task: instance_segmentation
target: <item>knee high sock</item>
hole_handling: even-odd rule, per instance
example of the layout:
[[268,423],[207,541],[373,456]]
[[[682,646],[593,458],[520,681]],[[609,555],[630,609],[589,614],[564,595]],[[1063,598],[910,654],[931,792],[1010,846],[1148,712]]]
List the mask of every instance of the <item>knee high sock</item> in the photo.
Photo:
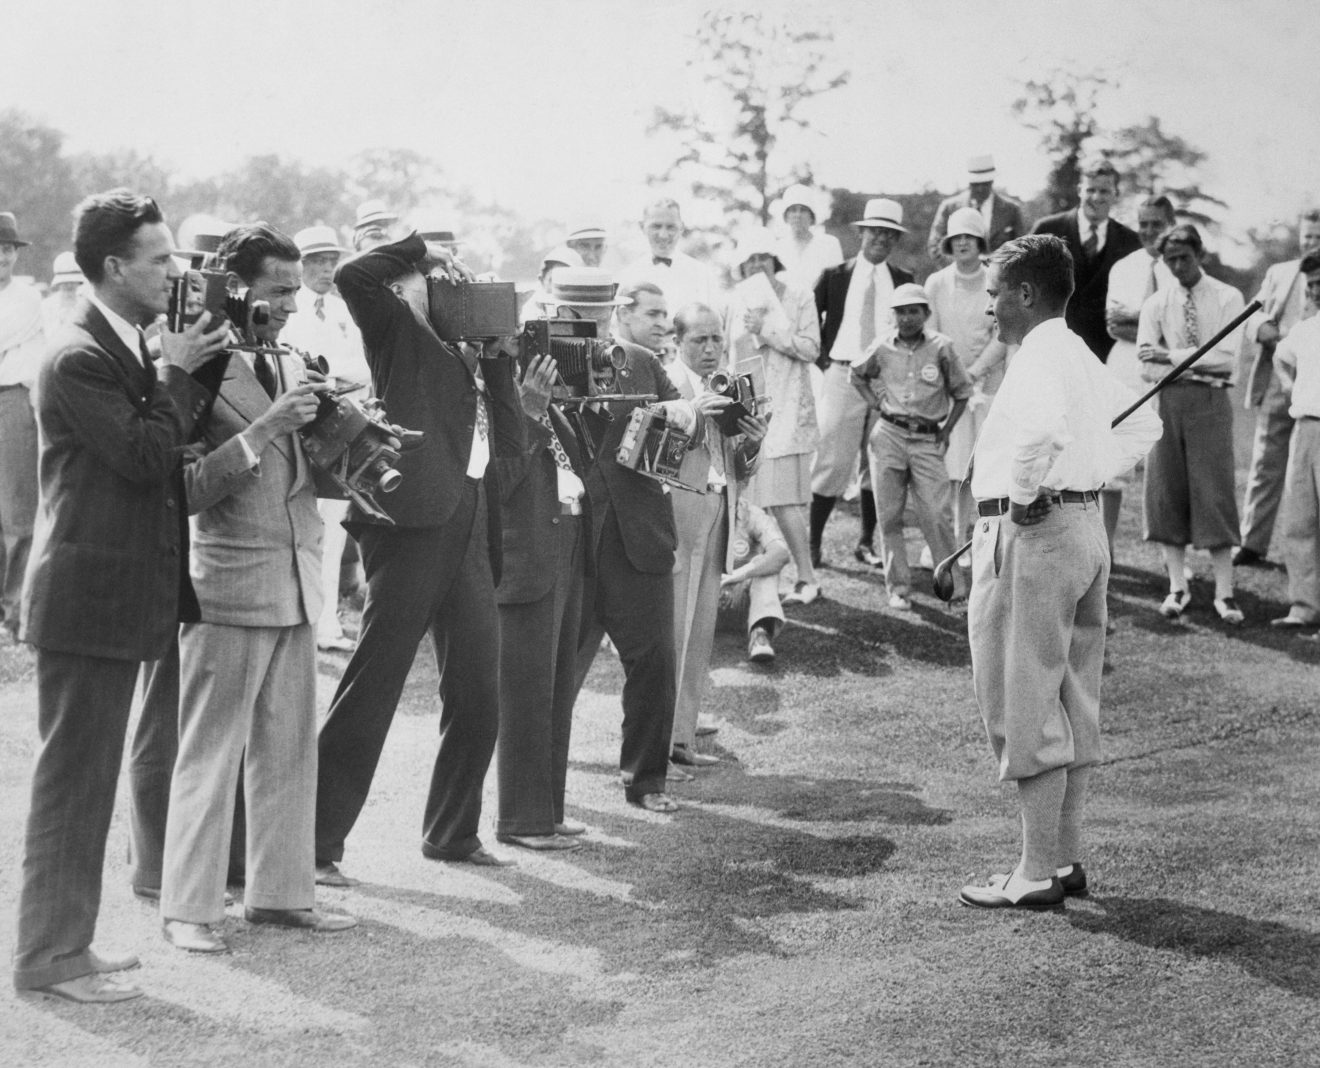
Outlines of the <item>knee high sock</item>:
[[1067,770],[1066,787],[1060,817],[1058,848],[1055,867],[1064,868],[1082,859],[1082,823],[1086,797],[1093,768],[1086,766]]
[[813,494],[810,507],[809,522],[809,545],[819,548],[821,544],[824,528],[835,506],[836,498]]
[[872,490],[862,488],[860,495],[861,532],[858,542],[869,547],[873,546],[873,540],[877,522],[877,514],[874,494]]
[[1025,779],[1018,780],[1019,801],[1023,828],[1023,848],[1019,871],[1025,879],[1036,881],[1052,878],[1058,866],[1060,818],[1066,792],[1068,775],[1066,769],[1059,768]]

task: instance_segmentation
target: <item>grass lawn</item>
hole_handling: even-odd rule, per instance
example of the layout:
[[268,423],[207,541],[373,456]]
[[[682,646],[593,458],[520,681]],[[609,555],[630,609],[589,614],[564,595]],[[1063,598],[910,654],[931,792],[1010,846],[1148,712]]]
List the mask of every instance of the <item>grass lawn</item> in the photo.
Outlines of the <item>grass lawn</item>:
[[[585,849],[556,856],[517,853],[519,867],[496,871],[428,862],[419,855],[421,809],[439,724],[431,651],[420,652],[367,808],[349,843],[344,868],[364,885],[319,896],[364,921],[354,932],[324,937],[247,926],[234,909],[223,930],[234,951],[216,960],[187,957],[161,941],[156,913],[128,892],[123,805],[112,829],[98,947],[139,952],[145,999],[104,1009],[30,1000],[0,989],[0,1063],[16,1065],[694,1065],[1320,1065],[1320,716],[1317,712],[1317,642],[1272,631],[1267,621],[1287,608],[1282,570],[1239,571],[1246,626],[1227,629],[1214,617],[1205,556],[1186,621],[1167,623],[1155,611],[1164,590],[1157,554],[1137,540],[1138,493],[1131,494],[1111,594],[1116,629],[1109,642],[1105,688],[1106,761],[1097,776],[1090,816],[1092,897],[1045,915],[988,914],[958,906],[957,888],[1014,862],[1018,840],[1013,790],[998,785],[972,696],[964,620],[921,592],[910,614],[884,609],[883,581],[851,561],[857,519],[842,509],[828,531],[822,600],[791,612],[772,668],[749,666],[739,636],[719,638],[708,709],[722,728],[700,744],[725,762],[672,789],[685,807],[671,819],[626,806],[616,779],[621,671],[611,655],[598,658],[577,714],[568,789],[570,815],[591,826]],[[9,646],[0,652],[0,894],[12,911],[36,724],[31,655]],[[327,707],[343,657],[322,658],[320,708]],[[1250,419],[1240,415],[1239,458],[1245,461]],[[12,919],[0,924],[0,950],[12,949]]]

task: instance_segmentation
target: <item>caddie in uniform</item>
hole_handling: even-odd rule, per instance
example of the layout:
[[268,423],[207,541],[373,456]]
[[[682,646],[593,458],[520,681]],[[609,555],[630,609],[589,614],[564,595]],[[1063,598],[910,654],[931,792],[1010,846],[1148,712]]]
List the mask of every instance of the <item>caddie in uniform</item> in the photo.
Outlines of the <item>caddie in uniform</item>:
[[1022,858],[1010,873],[992,876],[987,886],[964,886],[959,899],[966,905],[988,908],[1040,908],[1061,904],[1066,895],[1087,892],[1080,824],[1092,767],[1100,758],[1099,696],[1104,650],[1109,559],[1097,491],[1112,477],[1133,467],[1160,435],[1160,419],[1145,405],[1113,430],[1110,421],[1137,398],[1100,364],[1083,339],[1065,325],[1064,314],[1073,286],[1072,259],[1062,239],[1034,234],[1005,244],[990,257],[987,287],[1000,341],[1021,345],[996,396],[975,449],[972,487],[979,514],[974,537],[969,627],[976,697],[1003,781],[1017,781],[1023,828]]

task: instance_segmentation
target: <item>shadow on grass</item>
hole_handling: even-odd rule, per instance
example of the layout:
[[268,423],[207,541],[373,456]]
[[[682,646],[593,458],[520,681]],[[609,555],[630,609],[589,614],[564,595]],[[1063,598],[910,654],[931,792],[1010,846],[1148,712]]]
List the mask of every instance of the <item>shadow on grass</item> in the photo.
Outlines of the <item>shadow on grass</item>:
[[1101,911],[1068,911],[1068,922],[1087,933],[1107,935],[1158,950],[1235,965],[1254,978],[1296,995],[1314,999],[1320,998],[1320,936],[1275,922],[1264,921],[1166,899],[1106,897],[1092,899]]
[[893,674],[895,661],[912,661],[936,666],[961,667],[970,664],[965,617],[919,601],[909,613],[878,609],[861,609],[836,601],[818,601],[809,606],[793,609],[779,642],[784,653],[793,656],[792,665],[810,676],[827,676],[848,673],[880,678]]

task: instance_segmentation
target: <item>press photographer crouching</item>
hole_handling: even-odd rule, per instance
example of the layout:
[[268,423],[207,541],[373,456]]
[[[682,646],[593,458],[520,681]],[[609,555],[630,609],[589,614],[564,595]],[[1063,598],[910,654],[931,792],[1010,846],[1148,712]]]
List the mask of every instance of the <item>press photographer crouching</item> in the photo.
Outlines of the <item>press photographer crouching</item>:
[[424,813],[421,848],[427,858],[490,865],[506,864],[485,850],[477,834],[483,781],[496,744],[499,710],[498,661],[501,635],[494,592],[501,564],[500,492],[493,456],[517,455],[527,449],[526,431],[511,357],[484,357],[497,349],[442,341],[431,321],[427,274],[439,274],[433,284],[448,286],[450,277],[471,277],[444,247],[411,232],[406,238],[376,247],[339,265],[334,279],[361,332],[374,386],[392,421],[423,434],[422,444],[398,458],[401,481],[385,505],[392,523],[353,504],[345,524],[359,546],[368,588],[358,643],[342,677],[320,735],[316,823],[317,880],[325,885],[351,885],[339,868],[347,838],[367,798],[383,744],[420,641],[429,632],[441,665],[442,734]]
[[[672,424],[686,436],[698,430],[700,415],[717,413],[729,404],[729,399],[711,394],[684,401],[653,353],[627,342],[619,342],[626,364],[599,375],[608,390],[634,399],[599,404],[583,415],[582,426],[596,455],[585,480],[591,512],[590,555],[594,568],[586,583],[574,694],[580,689],[606,633],[611,638],[625,669],[620,767],[627,800],[653,812],[674,812],[679,805],[665,793],[676,686],[673,619],[674,513],[663,482],[616,460],[634,413],[645,406],[654,410],[652,420]],[[595,322],[599,339],[610,336],[613,313],[626,302],[616,296],[617,287],[609,271],[598,268],[563,269],[555,278],[548,303],[559,316]],[[643,394],[658,398],[653,405],[635,398]]]

